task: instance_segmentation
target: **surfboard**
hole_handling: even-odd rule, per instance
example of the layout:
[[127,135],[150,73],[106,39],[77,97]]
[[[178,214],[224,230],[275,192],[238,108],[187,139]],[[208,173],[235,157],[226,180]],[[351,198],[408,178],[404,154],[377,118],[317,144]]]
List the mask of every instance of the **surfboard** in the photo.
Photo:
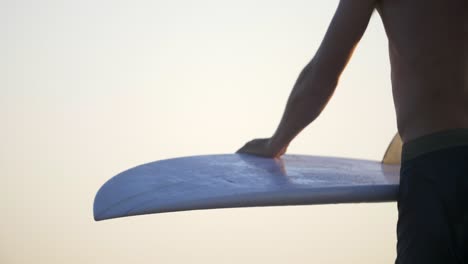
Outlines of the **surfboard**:
[[113,177],[100,188],[94,200],[94,217],[96,221],[121,217],[188,210],[243,207],[301,205],[344,203],[359,203],[396,201],[399,182],[399,164],[387,164],[377,161],[330,157],[301,155],[285,155],[278,159],[264,158],[246,154],[225,154],[184,157],[152,162],[132,168]]

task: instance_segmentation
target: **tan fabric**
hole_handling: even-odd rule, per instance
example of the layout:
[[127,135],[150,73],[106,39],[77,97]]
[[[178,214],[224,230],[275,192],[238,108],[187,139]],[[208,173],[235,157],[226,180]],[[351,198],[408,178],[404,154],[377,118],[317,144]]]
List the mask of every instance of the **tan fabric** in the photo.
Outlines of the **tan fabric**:
[[392,140],[387,149],[383,158],[382,163],[387,164],[401,164],[402,146],[402,141],[400,135],[397,133]]

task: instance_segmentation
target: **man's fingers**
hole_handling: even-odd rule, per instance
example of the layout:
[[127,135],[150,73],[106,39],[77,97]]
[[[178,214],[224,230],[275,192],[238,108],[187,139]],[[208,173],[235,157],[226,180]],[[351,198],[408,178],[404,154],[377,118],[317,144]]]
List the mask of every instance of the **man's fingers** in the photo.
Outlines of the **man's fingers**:
[[267,144],[265,143],[269,140],[267,139],[261,138],[259,139],[255,139],[248,142],[241,148],[235,153],[243,153],[256,155],[266,157],[274,157],[274,153],[270,153],[272,152],[267,148]]

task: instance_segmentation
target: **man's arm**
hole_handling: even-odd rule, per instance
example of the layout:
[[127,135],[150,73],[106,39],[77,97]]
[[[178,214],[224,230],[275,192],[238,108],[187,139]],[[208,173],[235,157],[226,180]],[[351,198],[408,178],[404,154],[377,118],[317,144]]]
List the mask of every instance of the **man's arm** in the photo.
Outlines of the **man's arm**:
[[249,142],[237,152],[249,153],[263,156],[276,157],[282,155],[289,144],[297,134],[319,116],[334,92],[340,76],[352,54],[355,47],[361,38],[366,29],[375,6],[376,0],[341,0],[324,38],[316,54],[309,64],[302,70],[290,95],[281,121],[274,135],[269,139],[259,139]]

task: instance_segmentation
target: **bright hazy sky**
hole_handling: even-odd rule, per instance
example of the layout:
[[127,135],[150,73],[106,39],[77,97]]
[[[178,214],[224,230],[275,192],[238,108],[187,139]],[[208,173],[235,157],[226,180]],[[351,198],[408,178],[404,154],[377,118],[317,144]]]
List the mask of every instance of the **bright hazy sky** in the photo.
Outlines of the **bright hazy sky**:
[[[0,194],[0,206],[3,214],[0,227],[0,263],[215,263],[393,263],[395,254],[396,203],[375,204],[235,209],[176,213],[119,219],[95,223],[92,218],[92,204],[96,191],[109,178],[127,168],[150,161],[187,155],[232,153],[250,139],[271,136],[279,121],[288,95],[301,69],[312,57],[318,46],[339,1],[309,1],[301,0],[279,1],[213,1],[202,0],[132,1],[89,0],[83,1],[31,1],[0,1],[0,117],[2,121],[0,157],[4,189]],[[335,95],[321,116],[292,143],[288,153],[339,156],[380,160],[396,129],[391,90],[386,38],[378,15],[374,14],[366,33],[341,79]]]

